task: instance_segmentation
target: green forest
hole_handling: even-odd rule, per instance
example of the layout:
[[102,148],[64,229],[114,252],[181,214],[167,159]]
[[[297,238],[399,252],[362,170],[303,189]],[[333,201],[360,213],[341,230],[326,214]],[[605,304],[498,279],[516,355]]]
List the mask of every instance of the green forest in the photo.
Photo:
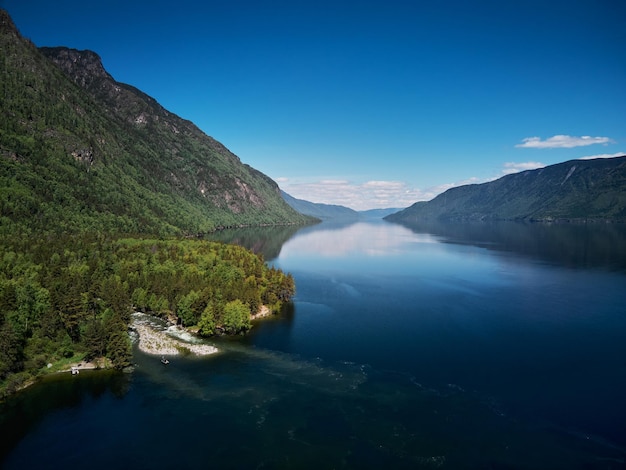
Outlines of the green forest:
[[0,363],[1,397],[12,393],[35,378],[68,363],[105,356],[114,368],[123,368],[131,364],[131,346],[128,330],[132,311],[141,311],[164,317],[172,317],[185,327],[194,327],[201,336],[242,333],[251,328],[250,315],[264,305],[275,311],[295,293],[293,277],[267,265],[261,257],[239,246],[201,240],[179,239],[116,238],[103,235],[86,234],[73,236],[3,237],[0,246]]
[[191,123],[162,108],[154,99],[129,85],[118,83],[104,70],[97,53],[63,48],[39,48],[21,36],[6,11],[0,9],[0,218],[0,399],[21,388],[43,374],[65,369],[71,363],[105,357],[107,366],[123,369],[131,363],[131,346],[128,330],[133,310],[166,317],[205,336],[242,333],[250,328],[250,317],[263,305],[275,311],[294,294],[293,277],[267,265],[262,258],[238,246],[200,240],[204,234],[228,227],[280,225],[285,227],[313,222],[284,203],[274,180],[243,163],[225,147]]

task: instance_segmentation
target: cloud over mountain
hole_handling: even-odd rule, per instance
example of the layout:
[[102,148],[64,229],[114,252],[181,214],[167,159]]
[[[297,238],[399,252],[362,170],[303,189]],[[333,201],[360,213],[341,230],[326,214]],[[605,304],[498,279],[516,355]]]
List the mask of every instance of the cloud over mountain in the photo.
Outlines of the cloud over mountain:
[[504,167],[502,171],[503,175],[515,173],[522,171],[531,170],[539,168],[546,166],[544,163],[531,161],[529,162],[508,162],[504,163]]
[[581,157],[578,159],[583,160],[590,160],[600,158],[606,159],[607,158],[613,158],[620,157],[626,155],[626,152],[616,152],[618,153],[608,154],[599,154]]
[[608,144],[613,142],[610,138],[606,137],[576,136],[562,135],[556,135],[543,140],[539,137],[528,137],[523,139],[521,144],[516,145],[517,148],[534,148],[538,149],[555,148],[571,148],[599,144]]
[[363,210],[396,207],[407,207],[418,201],[429,201],[442,192],[452,187],[467,184],[478,183],[478,179],[474,178],[454,183],[447,183],[430,187],[423,189],[412,187],[407,183],[402,181],[393,181],[373,180],[362,183],[357,183],[346,180],[334,179],[327,179],[315,181],[293,181],[287,178],[277,178],[276,180],[282,189],[294,197],[317,203],[332,204],[339,204],[357,210]]

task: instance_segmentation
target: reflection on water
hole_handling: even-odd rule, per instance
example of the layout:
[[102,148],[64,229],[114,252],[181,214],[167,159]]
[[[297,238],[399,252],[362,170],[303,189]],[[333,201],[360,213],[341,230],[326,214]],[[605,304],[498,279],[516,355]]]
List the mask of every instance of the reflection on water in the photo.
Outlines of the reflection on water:
[[297,233],[294,237],[285,243],[281,251],[281,258],[292,256],[307,256],[342,257],[354,254],[361,254],[367,256],[386,256],[391,252],[402,247],[409,240],[414,243],[433,243],[437,241],[428,233],[415,234],[400,225],[393,225],[382,221],[377,223],[369,222],[358,222],[340,226],[320,224]]
[[279,255],[282,245],[298,231],[304,227],[297,225],[286,225],[284,226],[260,227],[253,227],[237,229],[228,229],[215,232],[206,235],[206,239],[220,242],[236,244],[244,247],[258,254],[262,254],[265,260],[271,260],[275,258]]
[[353,253],[384,256],[396,248],[402,249],[404,243],[438,243],[467,244],[510,253],[572,268],[595,268],[599,267],[626,272],[626,224],[560,224],[508,222],[460,223],[427,222],[399,224],[373,219],[366,221],[329,221],[309,226],[290,226],[251,228],[227,230],[208,235],[213,240],[238,244],[263,255],[268,260],[296,253],[299,257],[308,254],[315,256],[341,256]]
[[403,224],[417,234],[436,236],[449,243],[477,245],[490,249],[511,252],[521,256],[536,258],[551,263],[573,268],[592,268],[601,267],[615,270],[626,271],[626,224],[555,224],[506,222],[480,223],[452,223],[424,222],[426,223]]
[[83,370],[79,376],[73,376],[68,373],[61,373],[49,376],[40,382],[30,387],[24,392],[7,401],[0,406],[0,428],[3,437],[0,441],[0,461],[21,439],[38,426],[41,421],[49,414],[82,406],[87,401],[97,400],[107,395],[121,400],[127,392],[130,385],[130,375],[112,371],[99,371]]
[[[258,251],[295,276],[297,293],[293,303],[279,315],[257,323],[246,337],[212,339],[222,353],[204,358],[175,357],[166,368],[155,357],[135,352],[136,370],[132,375],[99,375],[102,384],[81,373],[80,377],[42,383],[1,409],[0,426],[3,435],[18,429],[3,445],[4,468],[75,468],[87,461],[93,469],[121,466],[132,468],[443,468],[624,469],[626,405],[626,286],[623,227],[501,224],[437,225],[410,228],[381,221],[342,224],[325,222],[311,227],[221,232],[222,241],[233,241]],[[68,444],[76,442],[81,446],[68,452]]]

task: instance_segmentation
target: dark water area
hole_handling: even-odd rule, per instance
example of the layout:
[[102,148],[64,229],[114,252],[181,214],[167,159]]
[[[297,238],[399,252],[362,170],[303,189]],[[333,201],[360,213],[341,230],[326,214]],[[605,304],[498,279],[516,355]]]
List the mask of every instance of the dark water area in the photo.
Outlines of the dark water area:
[[257,322],[248,336],[210,340],[221,352],[205,358],[173,358],[166,368],[154,357],[135,351],[136,370],[130,374],[99,372],[51,377],[27,390],[0,407],[1,452],[2,468],[377,468],[626,469],[626,231],[620,226],[489,224],[407,227],[380,221],[339,224],[324,223],[296,230],[248,229],[219,233],[220,240],[236,242],[262,253],[267,261],[294,275],[297,291],[293,304],[278,315]]

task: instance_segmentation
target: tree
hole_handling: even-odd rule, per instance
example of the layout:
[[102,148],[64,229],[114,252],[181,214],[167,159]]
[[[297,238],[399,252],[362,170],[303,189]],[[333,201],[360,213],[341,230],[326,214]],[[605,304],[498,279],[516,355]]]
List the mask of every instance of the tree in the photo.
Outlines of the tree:
[[32,281],[27,281],[24,283],[18,283],[16,290],[16,297],[18,308],[18,320],[23,332],[28,335],[32,332],[33,327],[37,326],[39,320],[50,308],[49,291]]
[[131,299],[128,292],[128,287],[127,283],[123,283],[119,275],[112,275],[102,281],[100,294],[106,304],[110,306],[114,311],[118,313],[125,322],[130,321],[130,309]]
[[133,292],[131,298],[132,303],[134,308],[143,312],[145,312],[148,304],[148,295],[147,290],[141,287],[137,287]]
[[87,350],[87,357],[90,359],[96,357],[104,356],[107,344],[107,332],[99,318],[95,318],[88,323],[87,323],[81,336],[84,344]]
[[15,310],[17,309],[17,305],[16,282],[11,279],[9,280],[0,280],[0,312],[4,313]]
[[191,291],[182,297],[177,304],[177,309],[176,314],[181,320],[183,326],[189,326],[196,325],[198,321],[200,313],[198,308],[198,304],[200,299],[200,294],[196,291]]
[[247,331],[251,328],[250,315],[250,308],[241,301],[242,300],[237,299],[227,303],[224,307],[223,326],[226,332],[231,334],[235,334]]
[[211,336],[215,334],[215,329],[216,325],[214,307],[211,301],[204,310],[198,323],[199,328],[198,333],[202,336]]
[[109,338],[107,345],[107,355],[112,362],[113,366],[118,369],[121,369],[130,365],[130,360],[132,356],[131,343],[128,334],[124,331],[115,331]]
[[16,333],[11,323],[7,322],[0,326],[0,379],[4,379],[9,372],[13,372],[19,370],[21,367],[21,362],[23,358],[23,343],[20,339],[20,335]]
[[295,282],[292,275],[289,273],[285,275],[285,274],[281,272],[281,278],[280,287],[278,293],[278,298],[282,301],[289,301],[295,292]]
[[150,294],[148,300],[148,304],[147,306],[149,311],[155,314],[159,315],[163,315],[169,312],[169,304],[166,298],[162,296],[158,296],[158,297],[154,294]]

